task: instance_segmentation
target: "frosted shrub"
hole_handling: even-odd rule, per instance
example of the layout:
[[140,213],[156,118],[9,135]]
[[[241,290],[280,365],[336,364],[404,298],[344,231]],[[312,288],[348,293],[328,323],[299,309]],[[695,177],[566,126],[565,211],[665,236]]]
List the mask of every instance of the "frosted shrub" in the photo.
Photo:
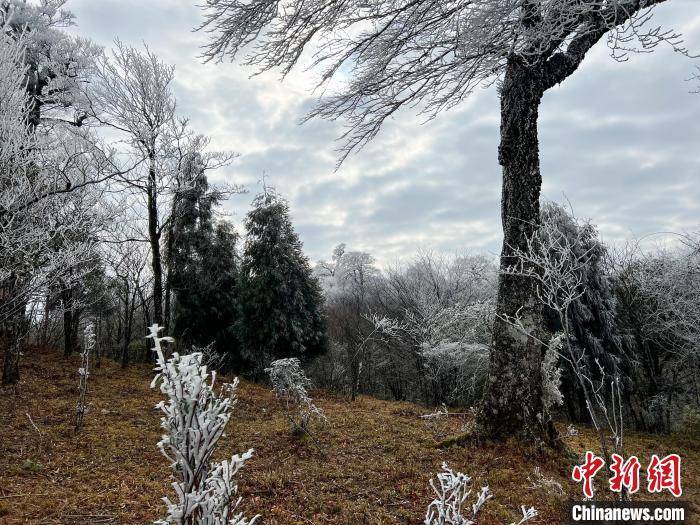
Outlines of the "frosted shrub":
[[[493,497],[488,486],[482,487],[472,506],[467,503],[472,491],[472,478],[463,473],[454,471],[448,467],[447,463],[443,463],[441,473],[437,474],[436,479],[430,479],[430,485],[436,496],[427,509],[423,525],[473,525],[480,510],[487,501]],[[519,523],[510,525],[521,525],[536,516],[538,512],[532,507],[526,509],[523,505],[521,509],[523,516]]]
[[269,375],[272,383],[273,389],[277,397],[285,402],[285,413],[290,422],[293,432],[308,432],[309,423],[314,419],[321,421],[326,419],[321,409],[314,404],[307,390],[311,383],[302,370],[299,359],[295,358],[287,358],[274,361],[265,370]]
[[96,341],[94,327],[92,324],[88,324],[85,329],[84,334],[84,342],[81,354],[81,366],[78,371],[79,377],[79,395],[76,407],[75,428],[76,432],[80,430],[87,407],[85,399],[86,399],[89,374],[90,374],[89,365],[89,361],[90,353],[94,350]]
[[202,353],[202,362],[209,370],[219,370],[225,363],[225,356],[214,349],[214,343],[208,343],[210,344],[200,347],[193,344],[192,349],[193,353]]
[[242,513],[234,514],[241,498],[236,498],[237,488],[234,477],[252,455],[252,448],[241,455],[236,454],[220,463],[211,463],[211,457],[221,436],[231,416],[231,411],[236,402],[235,393],[238,382],[223,385],[219,393],[214,391],[216,373],[208,371],[200,352],[183,355],[175,353],[166,362],[161,345],[163,341],[172,342],[172,337],[158,337],[162,327],[155,325],[148,328],[157,354],[156,375],[150,387],[160,386],[160,390],[168,398],[155,406],[162,411],[161,426],[165,432],[157,446],[169,461],[178,480],[173,485],[178,498],[176,502],[164,497],[168,510],[168,517],[155,523],[163,525],[251,525],[257,520],[257,516],[250,520],[243,518]]
[[530,489],[541,489],[548,493],[561,497],[565,496],[565,493],[561,484],[553,478],[547,478],[543,475],[539,466],[533,468],[533,472],[527,479],[531,482]]
[[569,424],[566,431],[566,436],[568,437],[572,437],[579,436],[579,432],[573,424]]

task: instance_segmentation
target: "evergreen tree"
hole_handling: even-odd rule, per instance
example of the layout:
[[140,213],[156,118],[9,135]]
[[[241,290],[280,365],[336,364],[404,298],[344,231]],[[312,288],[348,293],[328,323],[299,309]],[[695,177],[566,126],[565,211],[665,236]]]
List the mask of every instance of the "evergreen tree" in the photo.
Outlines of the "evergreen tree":
[[237,236],[231,224],[225,221],[214,222],[213,208],[221,199],[220,193],[210,189],[199,156],[195,154],[188,159],[182,171],[181,188],[178,192],[173,205],[172,226],[168,240],[169,284],[174,296],[173,313],[173,333],[184,346],[204,346],[213,343],[216,351],[227,356],[229,363],[234,364],[240,359],[235,332],[237,310],[236,299],[237,264],[236,246]]
[[308,358],[323,352],[325,348],[325,324],[322,312],[323,300],[320,286],[302,249],[302,244],[291,223],[288,203],[272,191],[268,189],[263,193],[257,196],[245,222],[247,236],[240,274],[240,300],[239,337],[245,357],[251,361],[258,371],[274,359],[292,357]]
[[[615,300],[610,277],[603,268],[607,249],[598,236],[598,232],[594,225],[576,220],[562,207],[554,203],[546,202],[542,205],[540,216],[543,223],[553,223],[560,232],[570,239],[577,238],[580,242],[574,243],[575,257],[580,260],[587,260],[587,264],[582,267],[580,278],[583,293],[572,305],[568,314],[572,335],[576,338],[572,343],[581,349],[584,357],[584,366],[592,378],[599,378],[599,364],[611,377],[620,374],[625,376],[629,373],[624,341],[616,319]],[[562,387],[566,408],[570,419],[577,422],[584,422],[589,420],[588,410],[583,392],[575,379],[573,370],[568,364],[564,369]],[[556,317],[551,311],[544,311],[548,330],[552,333],[562,330]]]

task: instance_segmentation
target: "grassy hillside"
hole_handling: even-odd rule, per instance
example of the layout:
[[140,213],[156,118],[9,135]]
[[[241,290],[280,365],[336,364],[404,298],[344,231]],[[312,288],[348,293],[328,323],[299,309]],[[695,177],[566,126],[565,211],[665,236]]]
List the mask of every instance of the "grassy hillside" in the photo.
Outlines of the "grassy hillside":
[[[314,432],[319,443],[292,437],[280,407],[266,388],[243,382],[239,390],[239,403],[220,448],[221,455],[255,448],[255,455],[242,472],[240,489],[246,514],[262,513],[262,524],[389,524],[420,523],[432,495],[427,482],[444,461],[476,478],[477,487],[488,483],[496,497],[487,504],[479,524],[508,523],[517,519],[520,505],[535,505],[541,515],[531,523],[559,523],[567,497],[580,498],[580,488],[570,481],[571,460],[522,448],[517,442],[469,447],[438,448],[435,444],[459,432],[469,421],[468,415],[456,416],[428,422],[418,417],[429,410],[412,404],[381,401],[364,397],[352,403],[340,397],[318,392],[314,393],[330,421]],[[71,428],[76,395],[78,359],[65,360],[56,352],[34,350],[24,357],[23,378],[16,394],[4,392],[0,399],[0,524],[30,523],[34,524],[147,523],[164,515],[161,497],[171,493],[169,467],[155,446],[160,436],[158,411],[153,408],[160,394],[149,389],[152,373],[148,366],[134,366],[125,371],[109,360],[91,376],[89,397],[92,407],[86,416],[84,429],[77,437]],[[677,452],[683,456],[684,500],[690,500],[697,511],[700,506],[700,442],[691,438],[636,435],[628,436],[628,453],[638,453],[644,465],[650,455]],[[544,488],[532,488],[528,478],[539,465],[545,477],[561,482],[566,496]],[[595,446],[595,437],[583,428],[579,436],[566,438],[567,445],[577,454]]]

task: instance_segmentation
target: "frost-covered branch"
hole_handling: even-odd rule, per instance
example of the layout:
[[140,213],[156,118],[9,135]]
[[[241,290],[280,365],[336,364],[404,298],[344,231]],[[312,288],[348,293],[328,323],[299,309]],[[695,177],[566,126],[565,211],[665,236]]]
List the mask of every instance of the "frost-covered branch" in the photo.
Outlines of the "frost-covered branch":
[[509,61],[539,68],[546,88],[562,81],[577,68],[590,48],[605,36],[613,57],[623,61],[630,52],[648,52],[664,42],[680,53],[687,53],[679,33],[655,27],[651,16],[653,8],[664,0],[542,0],[536,2],[489,0],[426,2],[395,0],[334,2],[326,0],[206,0],[203,5],[205,18],[201,28],[211,36],[203,54],[206,60],[243,57],[244,63],[255,66],[260,72],[278,68],[285,76],[298,64],[318,70],[318,86],[330,92],[309,115],[333,120],[344,117],[348,123],[341,152],[341,159],[365,144],[377,134],[384,122],[403,107],[417,107],[427,119],[460,103],[479,86],[488,85],[501,79]]
[[162,401],[156,406],[162,411],[161,426],[165,432],[158,444],[159,449],[170,462],[178,481],[173,484],[177,497],[176,502],[164,497],[168,510],[168,517],[155,523],[166,525],[251,525],[258,517],[249,520],[236,510],[241,500],[237,495],[236,475],[253,453],[252,448],[241,455],[237,454],[219,463],[212,463],[211,458],[230,418],[232,409],[236,402],[235,393],[238,381],[223,385],[219,393],[214,390],[216,372],[210,373],[202,362],[202,353],[181,354],[175,353],[166,361],[162,346],[163,342],[173,342],[172,338],[158,336],[163,327],[155,325],[149,327],[149,338],[153,340],[156,354],[156,375],[150,387],[158,386],[168,401]]
[[84,336],[84,341],[81,353],[81,366],[78,371],[79,377],[79,397],[76,407],[75,428],[76,432],[80,430],[87,407],[85,399],[87,394],[88,382],[90,371],[90,354],[95,350],[96,338],[94,324],[90,323],[85,327]]
[[[437,474],[435,480],[431,479],[429,483],[435,495],[435,499],[429,504],[424,521],[424,525],[474,525],[479,512],[486,502],[493,497],[488,486],[482,487],[478,494],[474,503],[470,505],[468,501],[472,491],[472,478],[463,473],[450,469],[446,463],[442,464],[442,472]],[[533,507],[527,508],[521,507],[522,517],[518,523],[513,525],[521,525],[538,515]]]

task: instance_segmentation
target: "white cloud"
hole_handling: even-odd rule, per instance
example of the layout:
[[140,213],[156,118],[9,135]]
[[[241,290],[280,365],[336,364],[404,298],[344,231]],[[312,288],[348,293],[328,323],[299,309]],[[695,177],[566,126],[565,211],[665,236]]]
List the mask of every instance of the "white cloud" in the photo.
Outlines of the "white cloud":
[[[409,256],[420,248],[452,252],[466,248],[498,253],[500,240],[500,170],[497,161],[499,103],[494,89],[476,94],[456,109],[420,126],[421,118],[407,112],[388,122],[376,140],[334,172],[336,141],[342,124],[322,122],[298,123],[312,103],[313,76],[297,70],[281,84],[274,73],[248,78],[253,71],[232,63],[201,63],[199,47],[206,35],[192,32],[201,17],[192,0],[72,0],[70,6],[78,16],[79,32],[107,46],[116,35],[131,45],[144,42],[176,66],[178,105],[197,130],[211,136],[216,147],[241,152],[241,159],[221,175],[249,185],[254,192],[262,173],[289,198],[297,226],[311,259],[325,258],[339,241],[371,252],[384,264],[399,256]],[[545,96],[540,115],[541,152],[545,197],[560,201],[566,194],[578,214],[593,218],[607,240],[659,231],[698,229],[700,161],[697,154],[700,95],[688,94],[692,86],[685,82],[694,67],[691,61],[664,48],[618,65],[607,56],[605,45],[600,45],[574,76]],[[684,28],[689,46],[700,45],[700,11],[695,0],[678,0],[658,8],[657,22]],[[228,205],[239,219],[245,212],[251,196],[235,197]]]

